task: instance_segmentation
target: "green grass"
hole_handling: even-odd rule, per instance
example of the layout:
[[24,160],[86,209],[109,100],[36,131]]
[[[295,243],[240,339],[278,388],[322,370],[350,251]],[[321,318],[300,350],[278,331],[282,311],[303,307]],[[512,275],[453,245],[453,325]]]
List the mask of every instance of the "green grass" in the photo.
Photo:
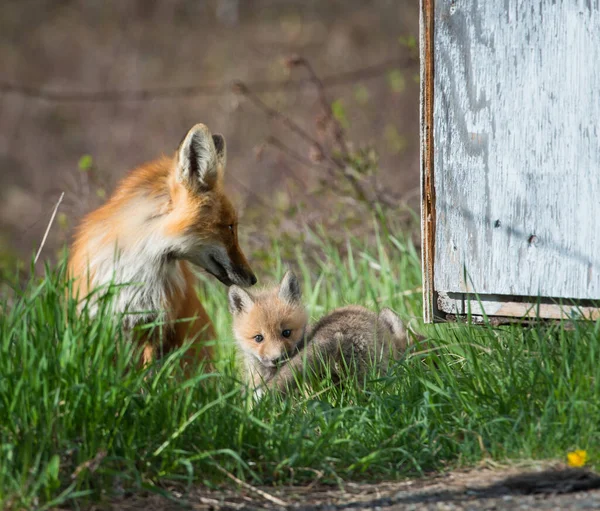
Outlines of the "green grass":
[[[77,499],[97,499],[143,489],[159,492],[198,484],[215,485],[225,480],[224,469],[253,484],[305,483],[318,477],[327,482],[355,479],[396,478],[476,463],[484,457],[499,460],[563,458],[569,449],[586,448],[593,464],[599,459],[600,421],[600,323],[579,322],[566,329],[567,324],[498,327],[449,324],[424,329],[416,318],[410,325],[429,334],[428,350],[411,350],[386,376],[361,384],[353,381],[337,387],[326,381],[312,391],[282,400],[269,395],[252,409],[236,377],[225,288],[213,280],[204,282],[199,290],[218,331],[221,375],[200,373],[189,381],[180,380],[176,354],[146,370],[131,369],[134,356],[111,312],[109,291],[99,317],[73,319],[73,303],[68,304],[59,270],[48,270],[45,279],[35,279],[3,305],[0,327],[0,502],[2,508],[49,507]],[[403,293],[420,287],[420,264],[414,248],[397,238],[386,236],[366,248],[354,240],[345,258],[325,243],[310,270],[299,252],[296,266],[304,282],[305,298],[314,319],[331,309],[347,303],[392,307],[407,321],[421,316],[420,293]],[[257,269],[262,281],[279,279],[283,271],[277,245],[272,248],[272,267]]]

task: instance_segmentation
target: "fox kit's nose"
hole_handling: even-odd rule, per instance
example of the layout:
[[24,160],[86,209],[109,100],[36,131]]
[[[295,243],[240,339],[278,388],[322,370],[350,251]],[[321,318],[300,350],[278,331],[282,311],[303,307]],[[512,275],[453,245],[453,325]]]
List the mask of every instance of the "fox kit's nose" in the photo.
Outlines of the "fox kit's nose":
[[257,279],[255,275],[253,274],[251,274],[249,279],[250,285],[251,286],[255,285],[257,283]]
[[260,359],[262,363],[265,367],[275,367],[276,364],[273,361],[273,360],[267,357],[261,357]]
[[275,357],[271,357],[270,359],[270,363],[274,366],[278,366],[288,361],[289,359],[289,354],[285,349],[282,353]]

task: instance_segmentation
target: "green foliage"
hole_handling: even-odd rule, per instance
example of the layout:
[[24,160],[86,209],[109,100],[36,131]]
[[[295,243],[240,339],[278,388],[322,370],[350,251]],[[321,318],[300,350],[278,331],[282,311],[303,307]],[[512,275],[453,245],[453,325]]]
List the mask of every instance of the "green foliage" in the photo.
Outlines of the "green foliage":
[[12,248],[6,238],[0,234],[0,297],[4,291],[4,286],[17,281],[18,279],[18,272],[22,270],[25,265]]
[[333,102],[331,106],[332,113],[335,119],[339,122],[342,127],[346,129],[350,126],[347,118],[346,111],[343,100],[339,99]]
[[[565,324],[501,327],[454,324],[419,327],[416,319],[410,323],[428,335],[428,346],[414,346],[387,375],[335,385],[329,380],[284,399],[269,394],[254,408],[244,395],[236,373],[225,287],[203,277],[199,293],[218,331],[219,374],[199,374],[187,381],[180,378],[177,352],[145,369],[137,369],[137,354],[125,337],[111,306],[115,287],[98,291],[98,314],[92,318],[86,308],[78,315],[65,287],[62,268],[47,269],[44,279],[32,279],[24,291],[17,289],[11,303],[0,303],[0,416],[0,508],[45,508],[76,499],[93,499],[137,489],[160,491],[165,487],[185,489],[194,484],[217,484],[224,478],[219,466],[254,484],[307,483],[322,471],[324,480],[396,478],[458,465],[474,464],[483,458],[505,459],[557,457],[576,447],[587,450],[593,464],[599,458],[600,382],[596,374],[600,363],[600,323],[582,321],[567,329]],[[310,270],[302,253],[297,253],[297,266],[312,319],[345,303],[359,303],[374,308],[392,306],[407,322],[420,316],[420,262],[414,247],[402,238],[381,231],[375,243],[368,245],[349,239],[344,256],[332,244],[322,242]],[[271,247],[267,274],[260,274],[260,281],[279,279],[284,271],[279,245]]]
[[406,81],[404,75],[402,71],[398,69],[393,69],[387,73],[387,78],[388,84],[391,90],[396,93],[400,93],[404,91],[406,87]]
[[91,155],[87,154],[80,157],[78,164],[79,169],[84,172],[88,171],[93,168],[93,159]]
[[377,153],[373,147],[363,147],[349,153],[348,155],[347,162],[352,170],[355,174],[368,175],[372,175],[377,172],[379,162]]
[[417,45],[416,40],[414,36],[400,36],[398,40],[401,45],[411,50],[417,49]]
[[367,104],[369,102],[371,95],[368,88],[361,84],[355,86],[354,91],[354,97],[358,104],[363,105]]
[[389,151],[395,154],[399,154],[403,152],[406,148],[407,144],[405,137],[400,134],[396,126],[392,124],[386,124],[384,132],[384,137],[386,141]]

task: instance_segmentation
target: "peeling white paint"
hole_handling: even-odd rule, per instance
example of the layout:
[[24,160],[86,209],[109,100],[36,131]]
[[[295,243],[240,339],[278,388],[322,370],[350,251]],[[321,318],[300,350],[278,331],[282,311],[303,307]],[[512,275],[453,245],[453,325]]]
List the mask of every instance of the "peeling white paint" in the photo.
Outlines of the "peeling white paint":
[[600,299],[600,0],[436,0],[435,5],[434,48],[434,178],[436,198],[436,225],[434,278],[436,292],[474,292],[485,294]]

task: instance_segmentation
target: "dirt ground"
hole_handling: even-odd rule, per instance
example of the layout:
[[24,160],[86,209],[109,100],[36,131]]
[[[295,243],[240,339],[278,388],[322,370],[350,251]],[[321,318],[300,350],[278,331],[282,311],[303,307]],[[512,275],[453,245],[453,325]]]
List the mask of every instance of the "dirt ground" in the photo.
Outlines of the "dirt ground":
[[572,469],[560,464],[516,465],[510,468],[482,467],[466,471],[454,471],[420,479],[374,484],[344,483],[343,488],[315,484],[303,487],[260,488],[235,485],[219,490],[197,489],[184,496],[175,493],[171,500],[161,496],[138,497],[121,500],[108,506],[94,507],[94,511],[111,509],[132,511],[137,510],[149,511],[186,509],[201,510],[274,510],[278,509],[335,511],[348,509],[357,510],[500,510],[517,509],[521,510],[538,509],[549,510],[600,509],[600,475],[584,469]]

